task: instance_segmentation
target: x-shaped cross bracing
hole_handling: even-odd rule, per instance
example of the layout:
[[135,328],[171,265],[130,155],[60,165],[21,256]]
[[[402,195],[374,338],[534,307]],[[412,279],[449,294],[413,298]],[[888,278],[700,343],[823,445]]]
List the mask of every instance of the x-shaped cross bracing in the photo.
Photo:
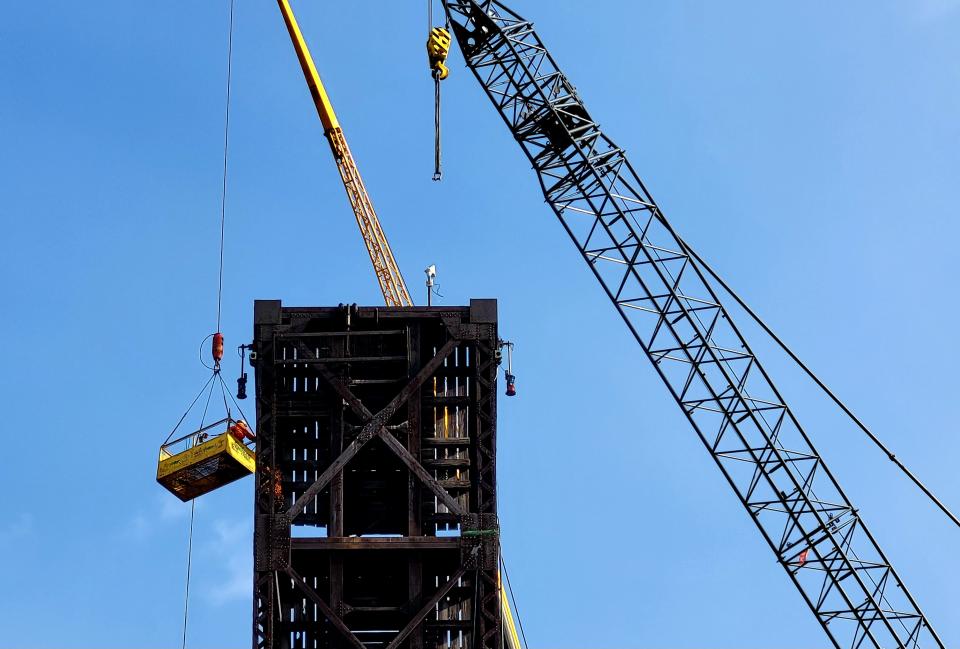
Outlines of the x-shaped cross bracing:
[[[385,426],[394,415],[422,386],[444,362],[456,347],[458,340],[450,339],[381,412],[374,414],[353,394],[344,381],[322,366],[318,367],[319,374],[343,400],[352,411],[365,422],[356,438],[300,496],[287,511],[286,516],[291,521],[307,507],[311,499],[315,498],[373,437],[380,437],[385,444],[418,479],[454,514],[461,515],[466,513],[458,502],[422,465]],[[364,645],[352,632],[342,619],[292,566],[288,565],[283,569],[299,590],[314,603],[328,620],[355,649],[364,649]],[[449,579],[422,607],[386,648],[396,649],[422,622],[439,601],[448,594],[467,571],[461,567]],[[305,360],[317,360],[312,352],[302,344],[297,349]],[[418,430],[409,434],[419,434]]]
[[[437,353],[413,378],[387,406],[375,415],[353,394],[343,381],[322,367],[317,367],[321,377],[340,395],[351,410],[359,417],[366,422],[357,436],[317,479],[312,485],[305,490],[287,512],[287,516],[291,521],[306,508],[310,500],[316,497],[374,436],[379,436],[385,444],[418,479],[455,515],[464,515],[464,510],[454,497],[442,487],[439,483],[387,428],[386,424],[402,405],[430,378],[457,346],[457,341],[451,338]],[[314,355],[301,344],[298,349],[310,357]],[[410,434],[419,434],[418,430]]]

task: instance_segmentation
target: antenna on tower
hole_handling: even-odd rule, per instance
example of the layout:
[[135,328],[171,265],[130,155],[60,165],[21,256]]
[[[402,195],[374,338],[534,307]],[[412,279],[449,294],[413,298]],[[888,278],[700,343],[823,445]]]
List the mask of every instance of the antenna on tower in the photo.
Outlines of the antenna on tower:
[[435,281],[437,275],[436,266],[431,264],[424,271],[427,277],[426,281],[427,295],[427,307],[432,306],[432,296],[434,291]]

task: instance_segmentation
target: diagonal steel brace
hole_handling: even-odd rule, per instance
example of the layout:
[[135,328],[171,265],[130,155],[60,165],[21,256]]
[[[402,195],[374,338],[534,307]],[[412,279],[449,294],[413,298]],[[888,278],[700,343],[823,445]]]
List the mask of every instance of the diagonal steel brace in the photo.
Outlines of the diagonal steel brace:
[[[355,414],[367,421],[356,438],[296,501],[286,514],[292,520],[305,509],[311,499],[321,492],[374,435],[381,437],[385,443],[398,457],[451,512],[460,515],[464,513],[460,505],[423,467],[385,427],[386,423],[407,400],[421,387],[449,356],[457,345],[457,339],[450,339],[437,353],[414,377],[387,406],[375,415],[357,398],[341,380],[324,368],[318,368],[320,375],[336,391]],[[309,351],[301,346],[301,351]]]
[[284,570],[303,594],[314,603],[315,603],[322,613],[328,620],[355,649],[366,649],[364,644],[356,637],[345,623],[330,607],[310,585],[292,567],[287,566]]

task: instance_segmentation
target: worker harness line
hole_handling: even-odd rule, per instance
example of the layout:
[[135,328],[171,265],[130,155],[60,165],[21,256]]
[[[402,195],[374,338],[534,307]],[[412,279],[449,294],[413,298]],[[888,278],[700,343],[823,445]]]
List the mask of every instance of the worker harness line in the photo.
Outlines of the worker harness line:
[[684,250],[744,311],[771,339],[827,396],[868,438],[874,445],[884,453],[892,463],[955,525],[960,528],[960,519],[897,457],[893,451],[878,438],[867,426],[813,371],[763,320],[699,254],[684,240],[677,235],[677,238]]

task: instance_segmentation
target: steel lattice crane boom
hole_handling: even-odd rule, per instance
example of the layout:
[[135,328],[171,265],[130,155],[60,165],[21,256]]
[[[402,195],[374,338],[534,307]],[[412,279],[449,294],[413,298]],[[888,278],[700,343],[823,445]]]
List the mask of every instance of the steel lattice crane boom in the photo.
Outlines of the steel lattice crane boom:
[[690,250],[673,229],[619,147],[594,122],[575,89],[557,65],[531,24],[497,0],[442,0],[463,57],[536,170],[545,198],[761,533],[836,647],[930,648],[945,647],[806,434],[732,320]]
[[414,306],[410,295],[351,152],[338,119],[327,94],[288,0],[277,0],[289,33],[340,174],[341,178],[374,269],[386,306]]

